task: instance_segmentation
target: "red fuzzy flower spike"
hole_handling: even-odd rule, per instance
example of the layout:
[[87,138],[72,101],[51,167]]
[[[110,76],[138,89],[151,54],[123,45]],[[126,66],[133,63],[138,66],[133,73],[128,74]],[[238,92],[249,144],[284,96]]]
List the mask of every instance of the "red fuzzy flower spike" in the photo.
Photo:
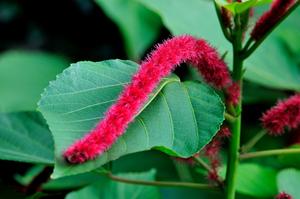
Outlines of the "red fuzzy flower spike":
[[114,105],[112,105],[106,113],[104,119],[89,133],[69,147],[63,154],[67,161],[74,164],[81,163],[95,158],[106,150],[111,147],[114,142],[123,134],[130,122],[132,122],[135,116],[146,101],[151,93],[159,83],[161,79],[169,75],[174,68],[183,62],[191,62],[200,72],[206,81],[217,88],[222,88],[231,83],[230,75],[226,65],[219,56],[215,49],[210,46],[206,41],[189,36],[179,36],[168,40],[162,44],[157,46],[157,49],[153,51],[146,61],[142,62],[138,72],[134,75],[130,84],[123,91]]
[[251,37],[255,40],[259,40],[261,38],[273,27],[295,2],[295,0],[274,0],[271,6],[271,9],[263,14],[258,20],[255,25],[251,33]]
[[261,118],[264,128],[265,128],[269,131],[271,135],[280,135],[284,132],[284,128],[286,127],[292,129],[297,128],[300,124],[300,94],[297,94],[283,101],[281,101],[274,107],[269,110],[265,113],[263,115],[262,120]]
[[276,199],[293,199],[291,198],[293,197],[288,194],[284,192],[282,192],[278,194],[275,198]]
[[232,83],[232,84],[225,89],[225,92],[227,96],[227,102],[231,104],[236,105],[238,104],[240,98],[241,90],[239,84],[235,82]]

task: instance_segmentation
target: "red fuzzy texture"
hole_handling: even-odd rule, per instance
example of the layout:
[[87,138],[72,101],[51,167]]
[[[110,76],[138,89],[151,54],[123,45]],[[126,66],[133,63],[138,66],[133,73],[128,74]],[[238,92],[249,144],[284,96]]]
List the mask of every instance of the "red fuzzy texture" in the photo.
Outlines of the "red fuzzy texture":
[[262,120],[261,118],[264,128],[268,130],[271,135],[280,135],[284,133],[284,129],[286,128],[293,129],[297,128],[300,124],[300,94],[297,94],[283,101],[281,101],[275,106],[262,115]]
[[82,139],[78,140],[65,151],[63,155],[68,162],[73,164],[82,163],[88,160],[92,160],[112,146],[115,142],[125,131],[129,123],[132,122],[135,116],[146,101],[151,93],[163,78],[170,74],[174,68],[184,62],[189,62],[195,65],[198,70],[206,81],[217,88],[222,88],[231,83],[231,79],[226,64],[219,56],[215,49],[210,46],[205,40],[195,38],[191,36],[179,36],[168,40],[162,44],[157,46],[157,49],[153,51],[146,61],[142,62],[138,72],[134,75],[130,84],[123,91],[114,105],[112,105],[106,113],[104,119],[98,123],[96,127]]
[[282,192],[278,194],[275,198],[276,199],[292,199],[292,196],[284,192]]
[[255,40],[259,40],[261,38],[273,27],[295,2],[295,0],[274,0],[271,6],[271,9],[263,14],[258,20],[255,25],[251,33],[251,37]]
[[231,133],[228,127],[226,126],[222,126],[220,130],[219,130],[217,134],[213,139],[204,149],[204,155],[208,158],[210,165],[211,170],[208,172],[207,177],[210,181],[215,182],[218,184],[222,184],[221,179],[218,174],[218,166],[219,168],[221,162],[219,154],[222,146],[222,140],[231,136]]
[[239,101],[240,97],[241,90],[239,84],[235,82],[233,82],[230,86],[225,89],[225,90],[227,97],[227,103],[234,104],[232,105],[237,105]]
[[218,135],[220,138],[227,138],[231,137],[231,133],[230,129],[226,126],[224,126],[219,130]]

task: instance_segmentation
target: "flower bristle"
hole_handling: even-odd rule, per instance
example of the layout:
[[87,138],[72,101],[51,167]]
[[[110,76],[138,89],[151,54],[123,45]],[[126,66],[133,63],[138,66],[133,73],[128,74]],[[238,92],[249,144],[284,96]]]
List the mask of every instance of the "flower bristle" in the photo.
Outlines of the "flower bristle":
[[251,37],[255,40],[259,40],[259,39],[264,37],[267,32],[274,27],[274,26],[288,10],[296,1],[294,0],[274,0],[272,4],[270,9],[263,14],[257,21],[251,33]]
[[278,194],[275,198],[276,199],[292,199],[292,196],[284,192],[282,192]]
[[268,130],[269,134],[274,135],[280,135],[284,133],[285,128],[292,129],[293,129],[297,128],[300,124],[300,94],[297,94],[285,100],[281,101],[279,101],[277,105],[273,107],[265,113],[263,115],[261,119],[264,128]]

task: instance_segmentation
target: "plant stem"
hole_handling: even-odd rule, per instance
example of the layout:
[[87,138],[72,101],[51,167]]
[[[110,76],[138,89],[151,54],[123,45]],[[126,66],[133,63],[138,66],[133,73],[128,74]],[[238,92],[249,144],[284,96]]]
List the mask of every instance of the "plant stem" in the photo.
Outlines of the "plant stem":
[[225,118],[228,122],[233,123],[236,119],[236,117],[226,112],[225,112],[224,116]]
[[253,152],[242,154],[240,155],[240,159],[245,159],[256,158],[270,156],[280,155],[295,154],[300,154],[300,148],[293,148],[291,149],[283,149],[267,150],[263,151]]
[[[242,93],[240,93],[240,97],[238,105],[235,108],[235,112],[237,113],[236,120],[231,124],[231,128],[232,136],[230,140],[228,159],[227,165],[226,180],[226,199],[234,199],[235,197],[236,186],[237,174],[237,169],[239,162],[240,135],[241,129],[241,123],[242,97]],[[239,85],[242,91],[243,57],[241,56],[242,44],[242,36],[243,32],[242,32],[240,15],[235,15],[235,28],[233,38],[233,44],[232,42],[233,48],[233,75],[232,73],[233,78]]]
[[199,157],[195,157],[193,158],[195,161],[196,162],[208,171],[211,172],[211,167],[200,158]]
[[209,184],[205,184],[186,182],[182,182],[164,181],[151,181],[137,180],[119,177],[114,175],[111,173],[110,172],[107,176],[112,180],[125,183],[132,184],[144,185],[151,186],[173,187],[191,188],[202,189],[208,189],[217,190],[219,189],[215,186]]
[[259,132],[245,144],[241,147],[241,152],[243,153],[247,152],[254,146],[255,146],[256,143],[261,140],[261,138],[265,137],[263,136],[266,135],[266,131],[264,130],[262,130]]
[[[299,0],[290,8],[289,9],[277,22],[274,26],[267,31],[265,35],[262,36],[259,40],[255,41],[255,43],[249,48],[245,48],[245,50],[243,54],[244,58],[244,59],[250,56],[261,44],[268,36],[268,35],[272,33],[275,28],[291,14],[300,4],[300,2]],[[252,38],[248,39],[251,40],[252,40]],[[247,43],[248,44],[250,41],[247,42]]]
[[176,160],[173,160],[174,166],[176,170],[181,181],[193,182],[193,178],[190,172],[188,165],[184,163],[182,163]]

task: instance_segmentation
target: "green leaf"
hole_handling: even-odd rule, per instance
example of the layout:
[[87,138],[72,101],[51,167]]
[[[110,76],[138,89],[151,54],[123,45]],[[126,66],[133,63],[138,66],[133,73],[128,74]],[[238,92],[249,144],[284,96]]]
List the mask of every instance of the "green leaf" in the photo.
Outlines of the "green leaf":
[[295,169],[286,169],[279,172],[279,173],[277,177],[277,183],[279,191],[281,192],[283,191],[291,195],[293,199],[300,199],[300,188],[299,190],[300,184],[300,171]]
[[68,64],[66,60],[58,56],[40,52],[16,51],[8,51],[0,55],[0,94],[1,98],[0,103],[0,112],[25,111],[31,111],[36,109],[36,104],[42,92],[44,87],[48,84],[49,81],[55,78],[56,74],[60,73]]
[[300,69],[295,62],[292,60],[284,46],[275,35],[264,41],[264,43],[254,53],[245,63],[246,69],[245,77],[249,80],[271,88],[284,89],[289,89],[293,90],[300,91]]
[[274,104],[278,99],[283,99],[287,97],[287,96],[283,91],[268,89],[270,88],[263,87],[259,85],[252,82],[246,81],[244,81],[243,84],[243,103],[251,104],[260,103],[266,103],[266,102]]
[[83,164],[77,165],[70,165],[65,162],[62,157],[63,151],[75,141],[91,130],[102,117],[107,108],[113,104],[119,94],[122,90],[124,85],[130,82],[131,77],[136,71],[138,66],[135,62],[116,60],[111,60],[100,62],[81,62],[74,64],[60,75],[56,81],[50,83],[50,85],[45,91],[39,104],[39,108],[48,122],[55,141],[56,157],[56,162],[53,178],[90,171],[104,164],[121,156],[135,152],[149,150],[153,148],[161,150],[169,154],[184,157],[189,157],[196,153],[208,143],[218,130],[223,121],[224,105],[216,93],[210,88],[200,83],[190,82],[181,83],[178,78],[174,75],[164,79],[145,105],[141,113],[129,127],[126,133],[117,142],[112,148],[93,161],[89,161]]
[[240,2],[226,3],[220,4],[227,9],[232,13],[235,14],[239,14],[244,12],[257,4],[258,0],[246,0],[248,1]]
[[[83,198],[96,199],[107,199],[124,198],[147,199],[157,199],[161,198],[158,188],[153,186],[135,185],[118,182],[111,181],[107,179],[100,182],[84,188],[80,190],[72,192],[67,195],[66,199],[79,199]],[[117,175],[118,177],[135,180],[142,180],[151,181],[155,180],[155,170],[151,170],[143,173],[131,173],[121,174]]]
[[96,3],[101,7],[108,17],[109,17],[117,24],[123,35],[125,42],[126,50],[129,58],[135,60],[139,60],[147,48],[151,45],[158,35],[160,30],[160,25],[161,23],[159,17],[153,12],[149,10],[142,5],[136,0],[96,0]]
[[[287,154],[283,155],[280,155],[278,158],[280,163],[286,167],[294,167],[298,169],[300,169],[300,158],[299,154]],[[294,145],[293,145],[287,148],[300,148],[300,145],[298,144]]]
[[231,47],[227,41],[224,37],[220,27],[213,3],[214,2],[209,1],[197,0],[189,0],[188,3],[185,1],[163,0],[137,0],[142,3],[147,7],[157,13],[162,19],[164,25],[175,35],[188,34],[206,39],[219,49],[223,51],[231,49]]
[[[286,44],[292,52],[300,57],[300,36],[299,38],[300,32],[300,26],[299,22],[300,14],[300,8],[298,8],[285,20],[284,20],[282,24],[277,29],[275,34],[279,36]],[[298,60],[299,62],[300,60],[300,59]]]
[[[91,184],[99,180],[99,174],[91,172],[87,172],[89,173],[86,173],[70,176],[65,177],[57,179],[52,179],[42,185],[43,190],[63,190],[80,188]],[[35,177],[46,167],[42,165],[35,165],[32,167],[23,175],[18,174],[14,176],[15,180],[20,184],[24,186],[27,186],[33,179]]]
[[40,121],[42,121],[39,114],[35,113],[7,113],[9,114],[0,113],[0,159],[5,160],[10,160],[24,162],[34,163],[53,164],[54,159],[53,148],[53,141],[50,133],[46,126]]
[[229,10],[230,12],[234,14],[238,14],[242,13],[251,8],[255,6],[259,6],[271,3],[273,1],[271,0],[246,0],[242,2],[235,2],[229,3],[228,1],[224,0],[215,0],[219,6],[222,6]]
[[[244,164],[240,164],[238,168],[237,175],[237,182],[236,186],[237,192],[247,195],[255,197],[268,197],[273,196],[277,194],[276,177],[277,173],[274,169],[266,167],[261,166],[257,164],[250,163],[246,163]],[[221,168],[221,175],[225,177],[225,168]]]

